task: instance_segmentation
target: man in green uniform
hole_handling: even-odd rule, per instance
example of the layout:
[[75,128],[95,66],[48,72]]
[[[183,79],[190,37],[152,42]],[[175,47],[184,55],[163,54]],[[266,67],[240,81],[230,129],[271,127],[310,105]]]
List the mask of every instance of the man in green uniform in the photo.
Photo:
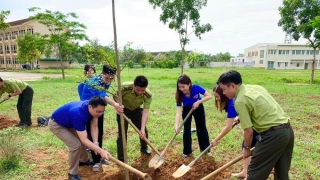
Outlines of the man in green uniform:
[[[122,87],[121,91],[122,97],[122,101],[124,108],[124,113],[128,118],[132,120],[133,124],[139,129],[141,133],[140,142],[141,150],[140,148],[141,153],[149,155],[152,153],[148,149],[147,143],[141,138],[145,137],[148,138],[148,132],[146,126],[148,120],[149,110],[150,105],[152,100],[152,96],[150,90],[147,88],[148,84],[148,79],[144,76],[137,76],[133,82],[126,82],[122,83]],[[120,116],[118,114],[117,117],[118,129],[117,150],[118,160],[124,161],[123,150],[123,146],[121,130]],[[125,134],[127,139],[128,124],[125,120]],[[139,107],[143,104],[143,108]],[[114,99],[117,101],[117,98]]]
[[[234,106],[239,116],[241,126],[244,130],[244,142],[243,157],[246,158],[251,156],[250,149],[252,138],[257,138],[257,142],[253,153],[251,162],[248,169],[247,180],[262,180],[267,179],[273,167],[274,169],[274,179],[281,180],[289,180],[288,173],[290,168],[294,144],[294,135],[293,130],[289,122],[289,117],[275,100],[268,92],[265,88],[257,85],[246,85],[242,84],[242,79],[240,73],[234,70],[229,71],[224,73],[219,78],[217,82],[222,89],[224,94],[229,98],[235,98]],[[258,137],[253,137],[253,129],[259,133]]]
[[5,92],[9,94],[5,97],[5,100],[9,100],[12,96],[16,96],[19,95],[19,96],[17,104],[17,108],[20,120],[19,124],[15,125],[18,126],[23,126],[26,128],[30,126],[32,124],[31,119],[31,112],[33,95],[34,93],[32,88],[26,83],[20,80],[11,79],[5,80],[3,80],[0,76],[0,98],[1,100],[1,95]]

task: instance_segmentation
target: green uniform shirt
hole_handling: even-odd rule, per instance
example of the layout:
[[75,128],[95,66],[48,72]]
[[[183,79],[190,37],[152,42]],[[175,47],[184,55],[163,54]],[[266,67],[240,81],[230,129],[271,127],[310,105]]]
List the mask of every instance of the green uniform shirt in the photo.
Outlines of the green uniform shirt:
[[143,104],[143,109],[149,109],[152,100],[152,96],[150,90],[147,88],[146,87],[145,93],[139,96],[136,95],[133,88],[133,82],[124,82],[123,84],[122,82],[122,87],[121,91],[122,95],[122,101],[123,105],[126,109],[133,110],[137,109],[138,108]]
[[268,130],[270,127],[275,126],[282,124],[287,123],[289,119],[289,117],[275,100],[268,92],[265,88],[257,85],[245,85],[241,84],[236,92],[234,105],[239,117],[242,129],[245,129],[251,127],[259,133]]
[[7,80],[3,80],[3,86],[4,87],[0,88],[0,95],[1,97],[4,92],[10,93],[14,93],[19,90],[23,91],[24,90],[25,90],[28,85],[28,84],[20,80],[10,79]]

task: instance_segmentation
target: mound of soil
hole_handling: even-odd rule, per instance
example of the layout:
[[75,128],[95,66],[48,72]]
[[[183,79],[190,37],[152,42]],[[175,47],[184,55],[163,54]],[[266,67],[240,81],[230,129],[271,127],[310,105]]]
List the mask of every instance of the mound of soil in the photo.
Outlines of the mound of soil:
[[19,121],[14,120],[10,120],[7,116],[0,116],[0,130],[6,128],[13,126],[19,123],[17,122]]

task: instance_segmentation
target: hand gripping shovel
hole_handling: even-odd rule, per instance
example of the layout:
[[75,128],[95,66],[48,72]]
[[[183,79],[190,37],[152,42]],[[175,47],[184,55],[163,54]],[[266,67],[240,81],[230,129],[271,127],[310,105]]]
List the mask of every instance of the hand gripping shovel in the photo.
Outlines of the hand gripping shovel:
[[[140,131],[132,122],[124,113],[123,115],[124,119],[132,126],[137,133],[141,136],[141,132]],[[160,153],[146,137],[143,138],[143,139],[156,153],[156,154],[160,155]]]
[[108,156],[110,161],[112,161],[118,165],[124,168],[129,170],[131,172],[135,174],[144,179],[148,180],[152,180],[152,179],[149,174],[145,173],[142,172],[130,166],[125,163],[122,162],[110,155]]
[[[177,133],[174,133],[173,137],[171,138],[169,142],[165,148],[161,153],[160,155],[158,154],[155,155],[149,162],[149,168],[153,167],[155,169],[159,168],[164,162],[165,161],[164,156],[164,155],[168,149],[169,147],[170,146],[177,135]],[[181,128],[192,113],[193,111],[193,109],[191,109],[181,124],[180,123],[179,129],[181,129]]]
[[[243,155],[241,155],[236,158],[232,160],[226,164],[219,168],[214,171],[203,178],[200,180],[207,180],[213,177],[230,166],[234,164],[242,159],[243,159]],[[252,153],[254,149],[254,147],[250,149],[251,154]]]
[[171,175],[175,178],[178,178],[182,176],[186,173],[188,172],[198,159],[204,155],[212,146],[212,144],[211,144],[200,154],[191,162],[190,162],[187,166],[183,164]]

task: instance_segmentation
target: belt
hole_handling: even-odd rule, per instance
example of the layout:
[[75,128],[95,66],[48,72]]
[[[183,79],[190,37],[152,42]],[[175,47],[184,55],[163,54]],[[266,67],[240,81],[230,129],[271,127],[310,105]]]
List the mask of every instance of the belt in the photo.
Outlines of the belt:
[[279,126],[273,126],[268,129],[269,130],[264,131],[261,133],[259,134],[265,134],[265,133],[277,130],[287,128],[291,125],[290,124],[288,121],[288,123],[277,125]]

